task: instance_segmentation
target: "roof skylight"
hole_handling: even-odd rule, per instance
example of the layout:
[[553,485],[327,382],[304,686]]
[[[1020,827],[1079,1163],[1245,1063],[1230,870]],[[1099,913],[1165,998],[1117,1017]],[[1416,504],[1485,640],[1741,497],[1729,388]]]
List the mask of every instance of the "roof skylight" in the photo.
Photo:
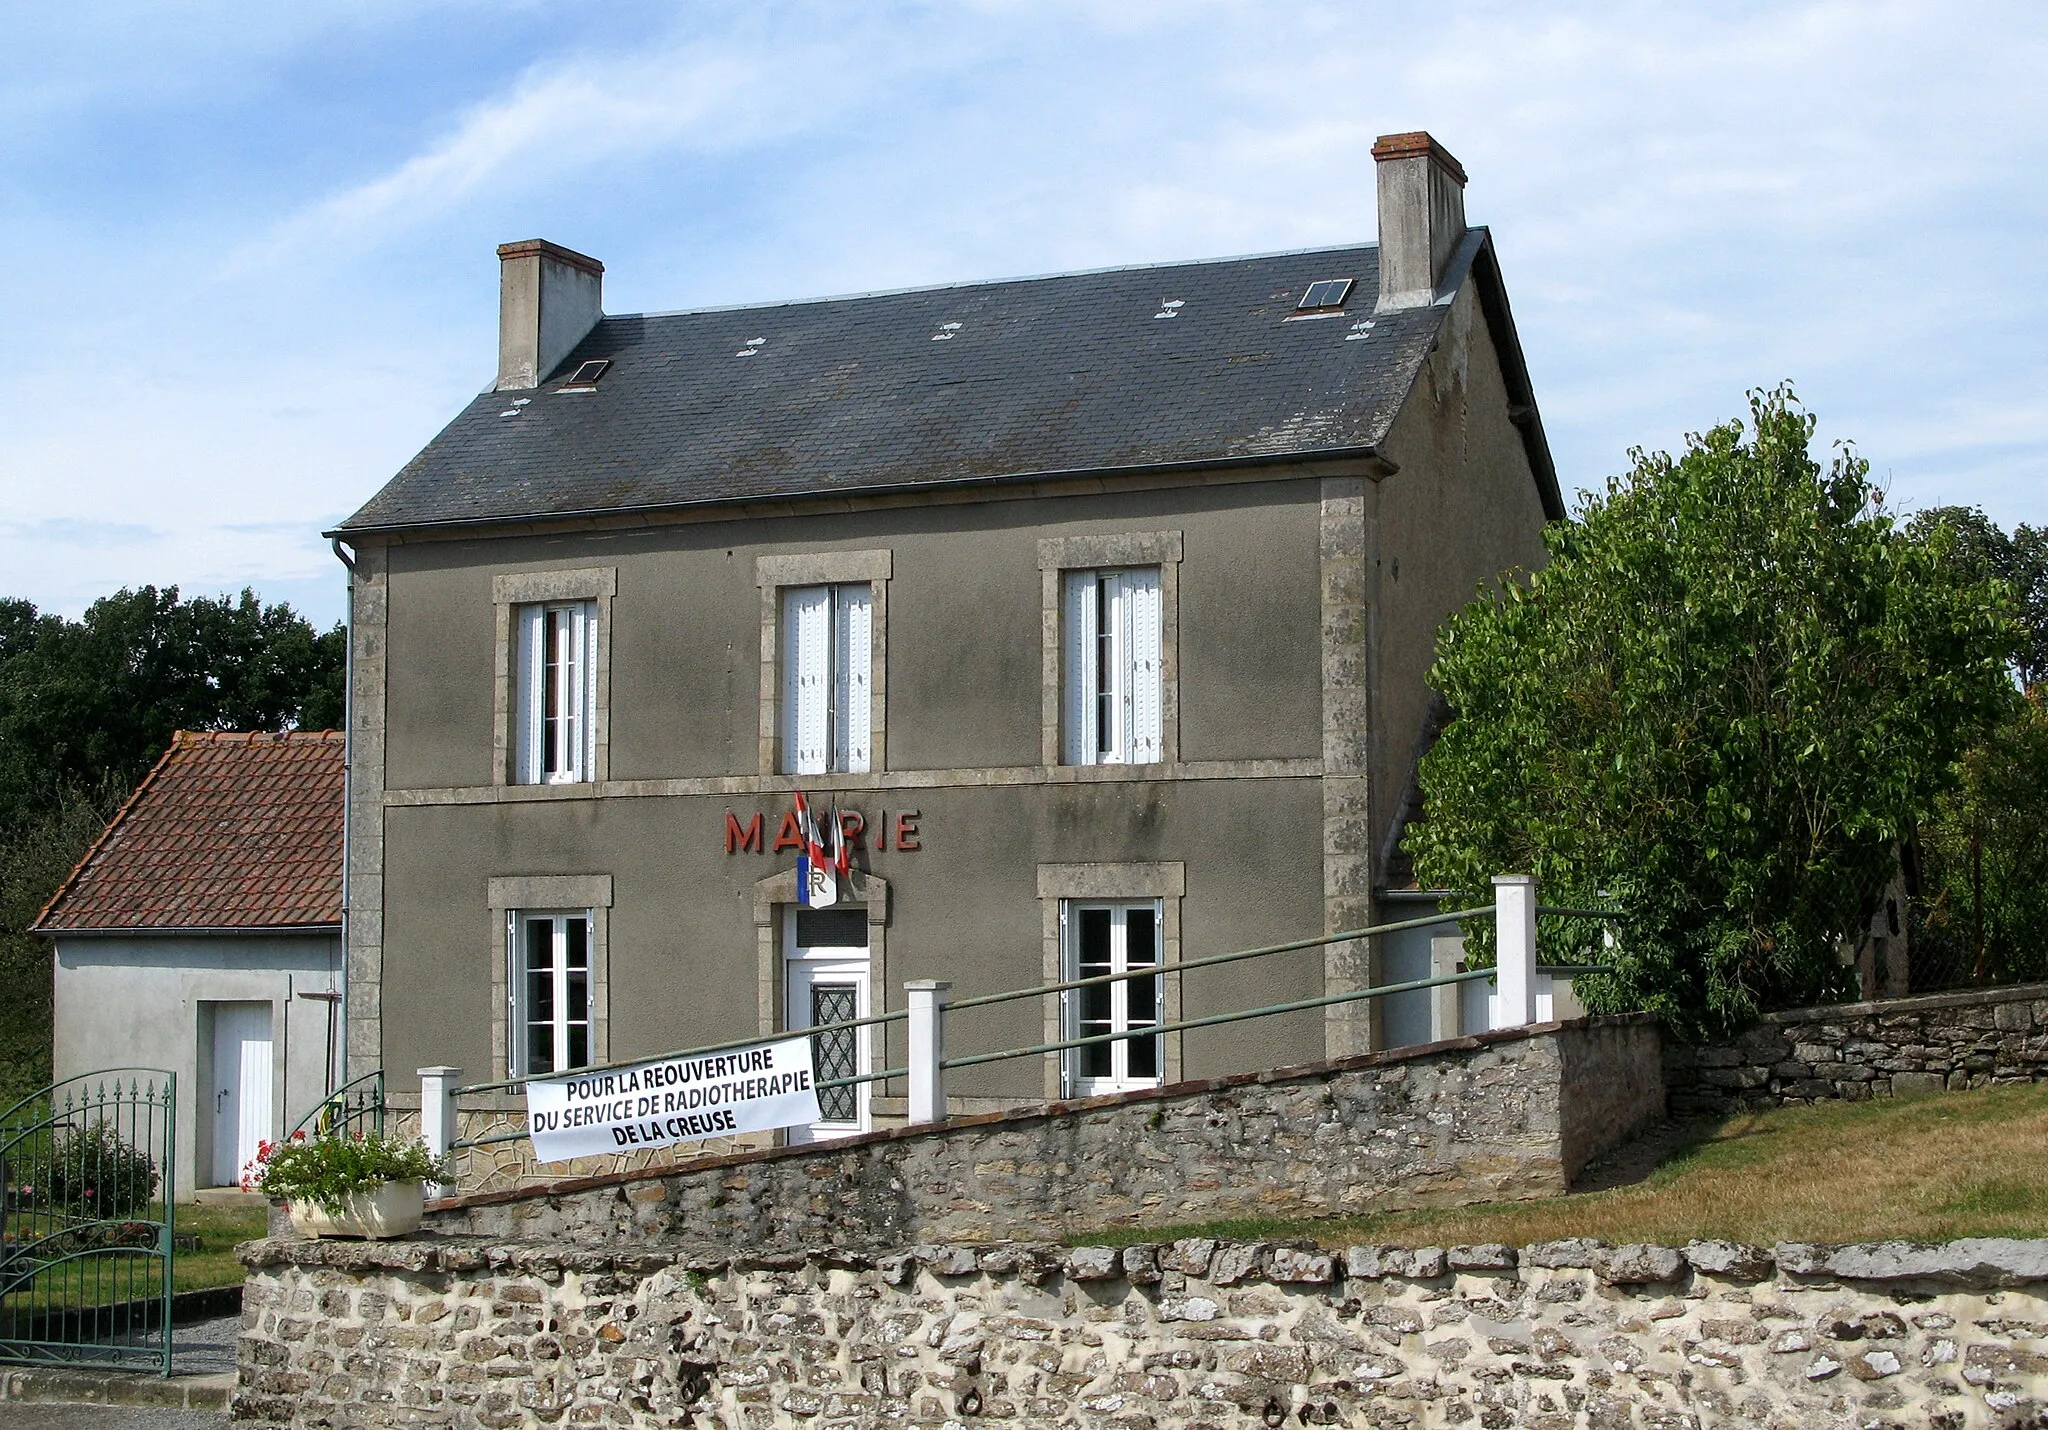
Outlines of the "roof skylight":
[[1343,304],[1354,281],[1349,278],[1319,280],[1309,285],[1297,305],[1297,311],[1304,311],[1340,308]]
[[587,391],[594,390],[599,379],[611,364],[609,359],[598,359],[582,362],[564,384],[560,391]]

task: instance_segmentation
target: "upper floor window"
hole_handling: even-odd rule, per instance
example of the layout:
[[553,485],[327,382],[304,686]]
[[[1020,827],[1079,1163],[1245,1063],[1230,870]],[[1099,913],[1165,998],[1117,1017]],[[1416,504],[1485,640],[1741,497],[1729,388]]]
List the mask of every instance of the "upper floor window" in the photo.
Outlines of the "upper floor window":
[[596,601],[529,605],[517,608],[517,782],[540,784],[584,782],[595,778],[598,620]]
[[867,772],[871,763],[873,692],[872,588],[867,581],[783,588],[782,746],[784,774]]
[[1120,570],[1085,570],[1064,572],[1063,645],[1064,762],[1070,764],[1145,764],[1162,760],[1161,650],[1162,646],[1161,572],[1157,566]]

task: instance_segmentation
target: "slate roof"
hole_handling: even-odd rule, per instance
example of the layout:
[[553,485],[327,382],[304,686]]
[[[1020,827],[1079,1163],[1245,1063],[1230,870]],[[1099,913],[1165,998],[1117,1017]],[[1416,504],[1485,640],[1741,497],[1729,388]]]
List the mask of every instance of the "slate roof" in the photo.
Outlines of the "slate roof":
[[342,841],[345,792],[344,736],[336,731],[273,734],[182,731],[40,915],[32,930],[41,934],[163,932],[183,930],[277,930],[340,926],[341,917]]
[[[481,395],[334,534],[624,512],[1085,473],[1369,452],[1383,441],[1448,311],[1444,304],[1375,316],[1379,250],[1369,245],[758,306],[604,318],[538,389]],[[1310,282],[1347,277],[1355,280],[1341,315],[1289,321]],[[1451,262],[1442,287],[1451,292],[1476,262],[1497,291],[1486,230],[1472,229]],[[601,357],[612,363],[593,391],[562,391],[578,364]],[[1499,340],[1505,298],[1491,292],[1488,310]],[[1509,326],[1507,337],[1512,383],[1521,363]],[[1545,450],[1537,467],[1554,490]]]

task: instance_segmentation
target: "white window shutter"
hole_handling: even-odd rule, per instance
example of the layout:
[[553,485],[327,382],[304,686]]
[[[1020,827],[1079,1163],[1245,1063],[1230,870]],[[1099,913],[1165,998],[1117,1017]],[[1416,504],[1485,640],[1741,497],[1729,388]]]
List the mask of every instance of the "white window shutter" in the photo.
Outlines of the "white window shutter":
[[837,747],[834,768],[849,772],[865,772],[871,768],[872,690],[872,591],[867,584],[848,584],[834,588],[834,742]]
[[829,761],[830,735],[828,716],[831,603],[829,586],[789,589],[785,594],[783,678],[785,773],[808,774],[825,772]]
[[541,781],[542,697],[545,665],[543,608],[537,605],[517,607],[514,638],[515,694],[513,727],[509,735],[514,746],[515,782],[525,784]]
[[599,637],[596,602],[590,602],[579,607],[580,678],[578,685],[580,708],[578,712],[578,778],[587,781],[596,778],[596,740],[595,717],[597,706],[597,644]]
[[1122,645],[1126,663],[1126,761],[1133,764],[1156,763],[1162,759],[1161,680],[1161,606],[1160,573],[1156,568],[1128,572],[1123,574],[1125,635]]
[[1095,688],[1096,684],[1096,573],[1092,571],[1063,572],[1062,683],[1064,762],[1074,765],[1095,763],[1097,743]]

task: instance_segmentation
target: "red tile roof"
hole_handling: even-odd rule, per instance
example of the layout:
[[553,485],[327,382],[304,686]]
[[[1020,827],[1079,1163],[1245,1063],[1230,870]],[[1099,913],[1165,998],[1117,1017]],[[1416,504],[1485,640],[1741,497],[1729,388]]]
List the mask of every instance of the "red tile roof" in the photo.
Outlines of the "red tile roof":
[[247,733],[182,731],[45,908],[32,930],[38,933],[300,928],[340,925],[344,792],[344,739],[340,732]]

